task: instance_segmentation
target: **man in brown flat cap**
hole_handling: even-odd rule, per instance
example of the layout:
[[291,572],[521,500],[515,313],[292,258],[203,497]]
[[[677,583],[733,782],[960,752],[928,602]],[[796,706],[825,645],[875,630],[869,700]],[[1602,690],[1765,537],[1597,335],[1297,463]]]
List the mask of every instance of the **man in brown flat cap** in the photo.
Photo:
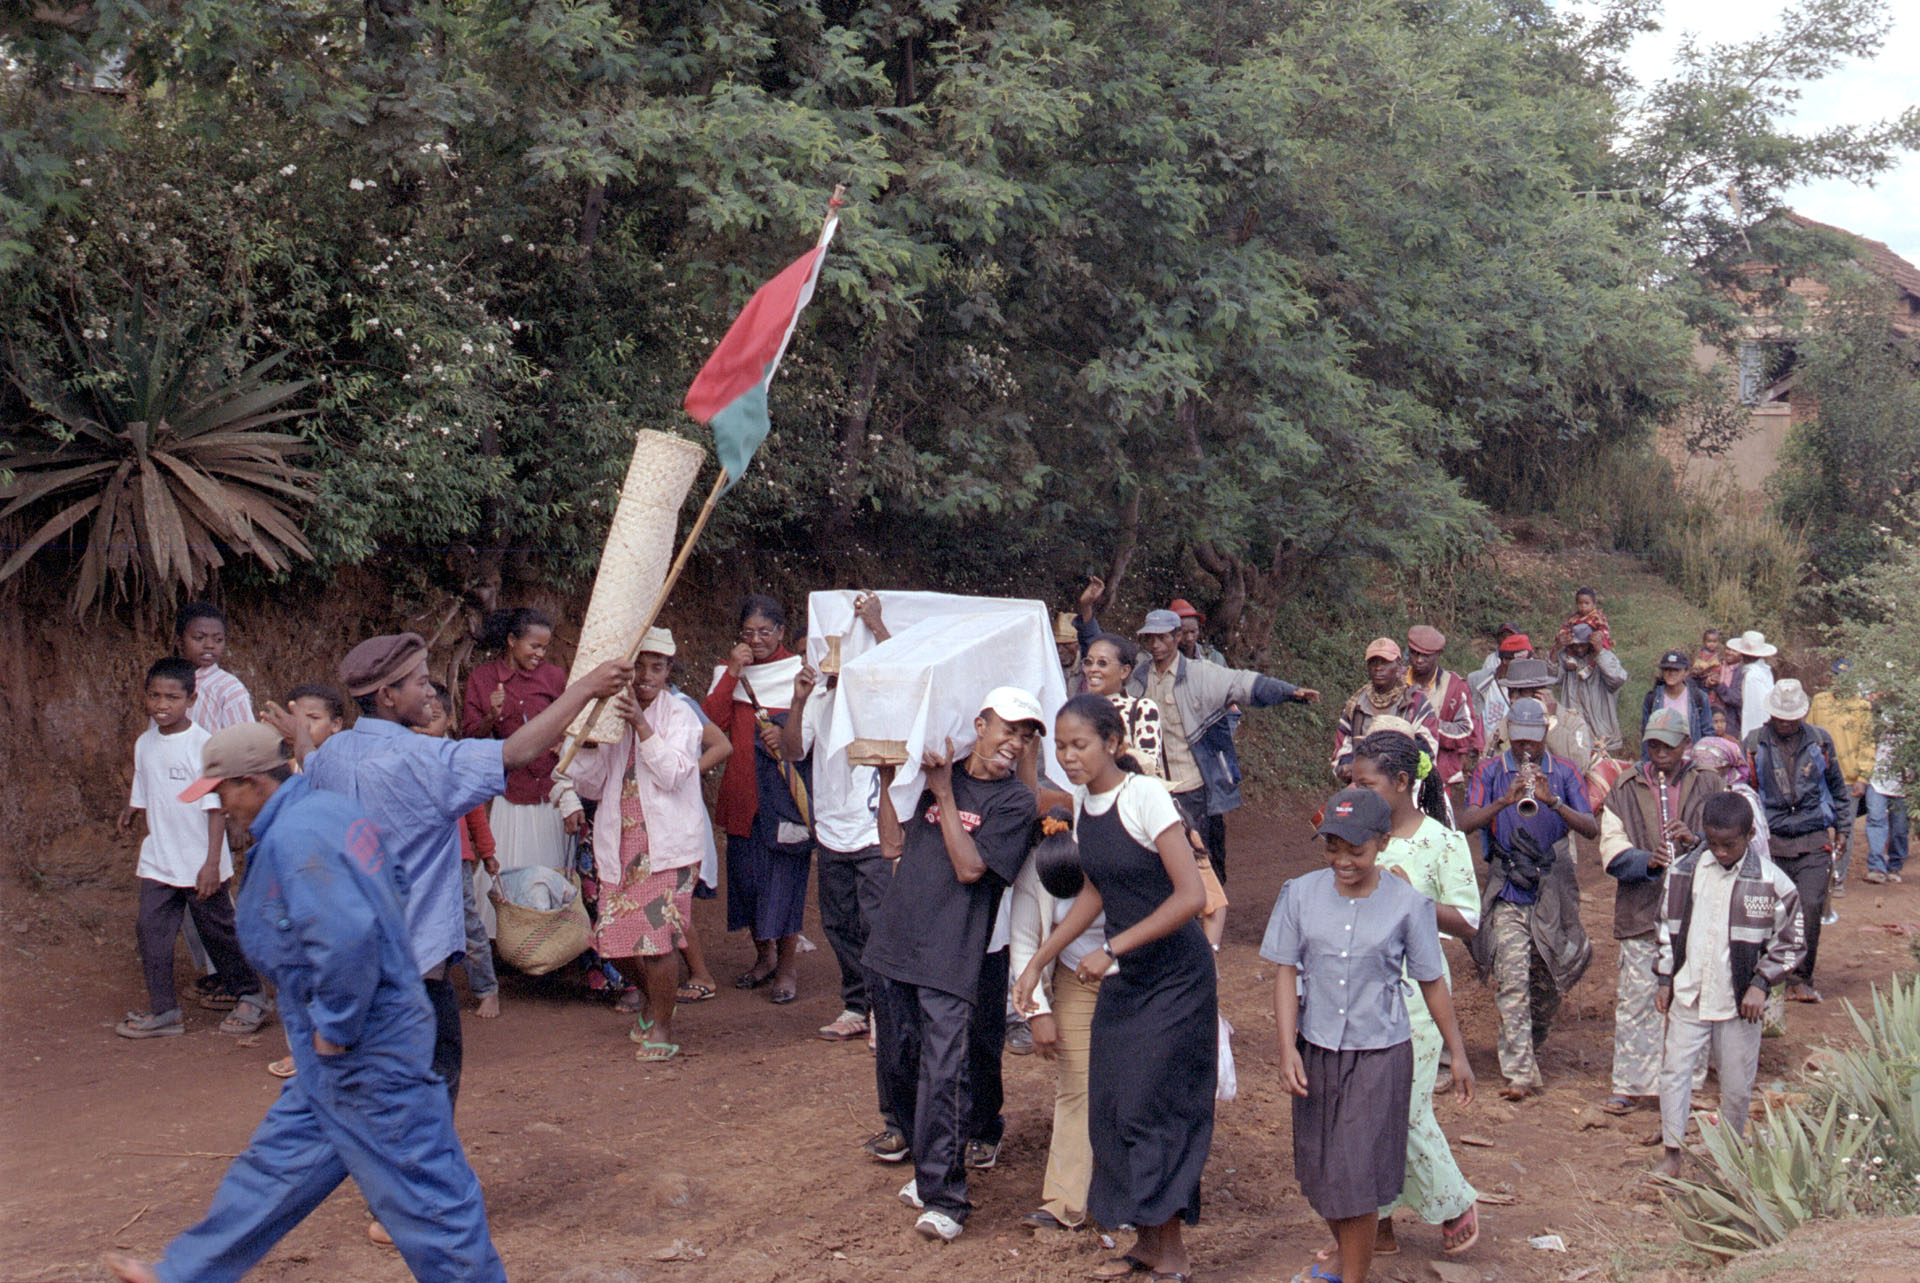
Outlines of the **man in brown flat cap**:
[[1476,714],[1468,683],[1461,675],[1441,668],[1440,659],[1447,638],[1431,625],[1412,626],[1407,635],[1406,685],[1423,692],[1437,717],[1439,749],[1436,760],[1444,784],[1451,789],[1471,775],[1486,744],[1485,733]]
[[354,648],[339,665],[339,680],[360,707],[355,726],[330,737],[302,763],[313,786],[346,795],[356,801],[380,832],[382,844],[399,869],[406,892],[406,924],[410,945],[437,1015],[433,1067],[457,1098],[462,1053],[458,1004],[446,971],[464,952],[466,937],[457,821],[463,814],[504,791],[506,772],[530,762],[559,742],[573,718],[595,699],[613,695],[629,682],[633,665],[614,661],[600,665],[505,740],[477,739],[455,741],[414,734],[410,728],[426,724],[434,692],[428,670],[426,642],[416,633],[375,637]]

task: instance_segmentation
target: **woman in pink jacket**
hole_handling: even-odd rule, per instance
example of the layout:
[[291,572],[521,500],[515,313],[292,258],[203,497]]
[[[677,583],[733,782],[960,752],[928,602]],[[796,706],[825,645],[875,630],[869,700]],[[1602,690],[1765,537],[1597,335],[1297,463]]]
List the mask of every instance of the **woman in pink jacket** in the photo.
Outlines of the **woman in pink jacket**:
[[707,817],[699,779],[702,725],[688,703],[668,692],[676,646],[669,631],[654,627],[643,640],[630,691],[616,697],[616,707],[628,727],[618,742],[584,748],[569,772],[578,793],[601,802],[594,823],[593,848],[601,892],[596,948],[644,991],[644,1004],[630,1037],[641,1046],[636,1058],[644,1062],[667,1061],[681,1050],[671,1030],[679,968],[676,950],[685,944],[695,882],[706,846]]

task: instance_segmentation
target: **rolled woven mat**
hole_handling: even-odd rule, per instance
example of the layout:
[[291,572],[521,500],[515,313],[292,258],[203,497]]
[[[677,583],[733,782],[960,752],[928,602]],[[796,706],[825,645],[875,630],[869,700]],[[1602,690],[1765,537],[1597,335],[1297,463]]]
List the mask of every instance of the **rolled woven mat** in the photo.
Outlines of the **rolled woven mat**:
[[[662,432],[644,429],[639,434],[600,562],[569,680],[577,680],[601,662],[624,657],[646,623],[672,561],[680,510],[707,452],[697,443]],[[585,743],[605,743],[619,738],[622,726],[610,703],[597,724],[584,730]],[[577,717],[568,732],[580,736],[592,706]]]

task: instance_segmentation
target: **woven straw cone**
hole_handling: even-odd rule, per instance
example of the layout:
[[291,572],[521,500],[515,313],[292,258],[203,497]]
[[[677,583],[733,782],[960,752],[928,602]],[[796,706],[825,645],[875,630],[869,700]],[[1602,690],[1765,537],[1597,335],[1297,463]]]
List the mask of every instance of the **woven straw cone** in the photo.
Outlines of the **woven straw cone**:
[[[673,558],[679,513],[707,452],[699,444],[655,430],[640,431],[602,556],[569,680],[577,680],[603,661],[623,658],[644,628]],[[585,732],[585,743],[603,743],[618,739],[622,726],[611,705],[596,724]],[[579,735],[592,707],[575,718],[568,733]]]

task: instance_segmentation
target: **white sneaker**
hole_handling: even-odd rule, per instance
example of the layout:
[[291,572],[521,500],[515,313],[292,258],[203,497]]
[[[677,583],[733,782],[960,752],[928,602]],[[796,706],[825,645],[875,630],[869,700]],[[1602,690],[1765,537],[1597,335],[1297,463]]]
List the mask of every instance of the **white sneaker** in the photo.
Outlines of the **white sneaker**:
[[961,1234],[962,1226],[951,1217],[937,1210],[926,1210],[917,1220],[914,1227],[917,1232],[927,1239],[951,1242]]
[[906,1183],[898,1193],[898,1198],[909,1207],[918,1210],[924,1209],[925,1205],[917,1193],[917,1178]]

